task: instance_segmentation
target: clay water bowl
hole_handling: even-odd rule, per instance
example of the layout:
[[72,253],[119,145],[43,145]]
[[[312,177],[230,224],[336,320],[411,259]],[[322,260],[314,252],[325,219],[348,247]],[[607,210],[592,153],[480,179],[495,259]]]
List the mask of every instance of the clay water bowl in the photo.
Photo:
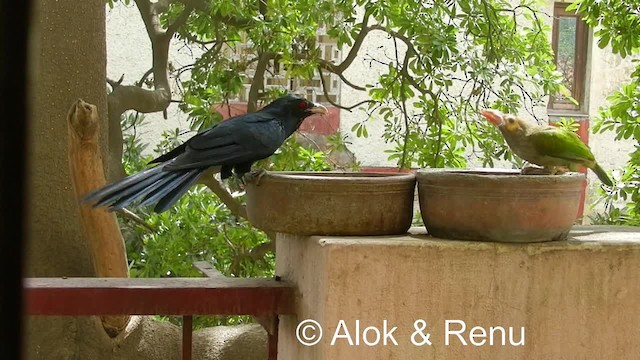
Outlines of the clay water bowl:
[[576,220],[581,198],[581,190],[586,177],[582,173],[568,173],[561,175],[520,175],[520,170],[500,169],[428,169],[417,171],[418,191],[421,213],[427,232],[436,237],[450,239],[507,242],[541,242],[565,239]]
[[246,193],[247,214],[250,222],[261,229],[277,232],[304,235],[383,235],[404,234],[412,224],[414,193],[416,180],[414,174],[406,173],[352,173],[330,172],[269,172],[261,178],[258,185],[251,183],[247,184]]

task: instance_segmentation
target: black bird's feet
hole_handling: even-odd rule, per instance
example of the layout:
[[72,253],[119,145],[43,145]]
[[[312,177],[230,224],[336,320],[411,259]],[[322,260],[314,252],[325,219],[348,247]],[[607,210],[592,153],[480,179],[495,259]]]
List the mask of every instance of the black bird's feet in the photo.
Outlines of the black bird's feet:
[[259,186],[260,181],[262,177],[266,174],[267,174],[267,171],[261,168],[256,169],[244,174],[242,177],[243,182],[246,186],[246,183],[252,183],[256,186]]

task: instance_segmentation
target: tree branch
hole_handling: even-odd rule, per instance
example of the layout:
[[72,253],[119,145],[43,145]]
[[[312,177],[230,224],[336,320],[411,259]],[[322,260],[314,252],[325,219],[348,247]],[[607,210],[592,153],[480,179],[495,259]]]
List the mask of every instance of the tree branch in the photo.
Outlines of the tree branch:
[[359,106],[368,103],[372,103],[376,101],[372,100],[365,100],[357,103],[351,106],[344,106],[337,103],[330,99],[328,92],[328,89],[326,83],[322,74],[322,69],[323,69],[319,64],[318,69],[319,73],[320,71],[320,77],[321,83],[323,90],[323,92],[327,101],[328,102],[335,107],[346,110],[351,112],[353,109]]
[[154,69],[152,68],[151,68],[145,72],[141,78],[136,84],[137,84],[137,86],[141,87],[148,77],[152,74]]
[[189,33],[186,33],[182,36],[184,36],[184,39],[189,40],[187,41],[192,42],[201,45],[205,45],[203,48],[206,48],[206,45],[214,44],[218,42],[217,38],[216,40],[205,41],[199,40],[195,37]]
[[354,42],[349,52],[343,61],[338,65],[334,65],[337,72],[342,72],[346,70],[352,63],[355,59],[367,35],[372,29],[371,27],[368,27],[368,22],[370,18],[370,14],[366,10],[362,22],[362,27],[360,31],[354,40]]
[[118,119],[123,112],[130,110],[134,110],[143,113],[151,113],[165,110],[170,102],[169,93],[163,89],[159,90],[149,90],[133,85],[120,86],[113,90],[108,99],[111,112],[111,108],[118,112]]
[[129,210],[125,208],[123,208],[118,210],[118,211],[123,217],[132,221],[140,225],[146,229],[150,232],[155,232],[156,230],[154,227],[147,223],[141,218],[136,214]]
[[191,3],[185,4],[185,8],[172,24],[168,26],[165,32],[165,36],[171,38],[179,28],[185,24],[193,10],[193,7]]
[[[210,169],[198,180],[198,183],[205,185],[214,193],[218,196],[220,200],[224,203],[234,216],[247,220],[247,215],[246,206],[240,202],[230,194],[214,176],[215,172]],[[268,238],[275,243],[276,235],[274,232],[261,229],[260,230],[264,231]]]
[[275,57],[275,54],[271,53],[260,53],[258,57],[258,61],[256,65],[256,69],[249,92],[247,108],[247,112],[255,112],[257,109],[257,103],[259,92],[263,89],[264,85],[264,77],[269,61]]
[[[366,11],[362,23],[362,28],[354,40],[354,42],[349,52],[343,61],[337,65],[321,58],[318,63],[320,67],[339,76],[342,81],[347,85],[359,91],[365,91],[366,88],[355,84],[346,79],[343,73],[352,63],[356,58],[359,50],[364,42],[367,35],[373,28],[367,26],[370,16],[370,14]],[[338,106],[335,103],[334,106]]]
[[[407,57],[410,50],[414,54],[418,53],[411,42],[409,38],[399,33],[386,29],[383,25],[376,24],[368,26],[370,15],[366,12],[362,22],[362,28],[354,40],[353,45],[345,58],[341,63],[337,65],[323,59],[319,61],[321,67],[339,76],[343,83],[359,91],[365,91],[366,88],[355,84],[346,79],[343,73],[352,63],[355,59],[366,37],[371,31],[378,30],[383,31],[396,38],[404,42],[408,48]],[[420,86],[414,81],[411,85],[420,90]]]
[[144,23],[146,30],[150,37],[157,37],[163,33],[159,20],[157,11],[158,7],[153,4],[148,0],[134,0],[138,8]]
[[[110,153],[109,157],[110,180],[115,180],[123,177],[125,173],[122,167],[123,137],[120,125],[121,117],[124,112],[130,110],[135,110],[142,113],[148,113],[166,111],[171,101],[171,90],[170,92],[168,61],[170,41],[173,33],[169,34],[162,29],[159,19],[159,14],[161,10],[165,9],[167,4],[163,2],[152,3],[148,0],[135,0],[143,21],[152,46],[152,72],[154,76],[154,90],[147,90],[135,85],[123,86],[118,84],[108,96],[109,142]],[[192,10],[188,5],[173,25],[180,26],[186,21]],[[148,77],[148,73],[143,77],[141,82]],[[110,81],[111,86],[115,84]]]
[[261,243],[250,249],[245,255],[252,259],[254,261],[259,261],[263,260],[267,253],[271,251],[271,252],[275,253],[275,242],[272,240],[267,242]]
[[114,91],[115,89],[115,88],[119,87],[123,81],[124,77],[124,74],[122,74],[119,80],[116,81],[108,78],[106,79],[107,83],[111,86]]
[[220,200],[224,203],[234,216],[245,219],[247,219],[246,207],[232,196],[213,175],[214,175],[214,171],[208,171],[200,178],[201,179],[197,182],[206,186],[220,198]]
[[343,71],[339,69],[339,67],[323,59],[319,59],[319,64],[321,68],[326,70],[337,75],[342,81],[342,82],[356,90],[365,92],[366,88],[355,84],[351,82],[344,76]]
[[238,18],[229,16],[224,16],[217,14],[211,14],[211,6],[209,2],[205,0],[175,0],[185,5],[190,5],[195,9],[202,12],[207,13],[211,18],[214,23],[223,23],[233,27],[246,28],[252,23],[251,19]]

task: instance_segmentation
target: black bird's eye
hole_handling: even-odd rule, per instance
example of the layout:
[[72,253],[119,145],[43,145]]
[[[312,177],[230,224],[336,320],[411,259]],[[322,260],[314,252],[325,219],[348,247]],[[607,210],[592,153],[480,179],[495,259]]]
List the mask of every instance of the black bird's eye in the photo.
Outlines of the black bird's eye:
[[299,109],[304,110],[307,108],[307,104],[306,101],[300,101],[298,105]]

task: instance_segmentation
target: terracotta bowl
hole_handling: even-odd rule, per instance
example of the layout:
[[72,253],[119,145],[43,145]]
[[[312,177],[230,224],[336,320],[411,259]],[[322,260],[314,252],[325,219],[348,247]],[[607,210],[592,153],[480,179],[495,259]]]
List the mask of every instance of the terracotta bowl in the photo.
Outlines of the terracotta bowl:
[[451,239],[507,242],[541,242],[565,239],[576,220],[581,197],[581,191],[585,176],[580,173],[568,173],[561,175],[520,175],[519,170],[497,169],[460,170],[456,169],[429,169],[417,171],[418,190],[421,214],[428,232],[435,237]]
[[412,221],[415,184],[415,174],[385,173],[292,172],[269,172],[260,179],[259,185],[248,184],[246,191],[247,214],[250,222],[261,229],[277,232],[304,235],[380,235],[403,234],[409,229]]

